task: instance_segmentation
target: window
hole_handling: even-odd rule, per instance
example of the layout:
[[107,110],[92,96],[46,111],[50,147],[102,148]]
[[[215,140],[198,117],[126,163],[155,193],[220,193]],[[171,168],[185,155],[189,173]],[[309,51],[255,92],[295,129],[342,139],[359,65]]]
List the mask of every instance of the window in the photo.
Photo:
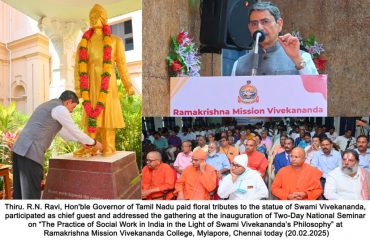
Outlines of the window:
[[164,117],[162,118],[163,126],[164,127],[165,127],[169,129],[174,130],[176,124],[175,123],[175,118],[173,117]]
[[115,24],[111,26],[112,34],[119,36],[123,40],[125,47],[125,51],[129,51],[134,49],[133,33],[132,26],[132,20],[129,20]]
[[146,131],[147,132],[151,131],[155,131],[155,129],[154,118],[152,117],[143,117],[142,122],[142,129]]

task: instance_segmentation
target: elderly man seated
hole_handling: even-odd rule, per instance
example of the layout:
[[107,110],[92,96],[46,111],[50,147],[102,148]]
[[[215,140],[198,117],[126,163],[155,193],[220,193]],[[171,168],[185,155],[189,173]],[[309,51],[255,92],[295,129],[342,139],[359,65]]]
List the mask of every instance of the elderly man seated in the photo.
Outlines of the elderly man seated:
[[168,164],[162,163],[162,158],[160,153],[156,151],[152,151],[147,154],[146,162],[147,164],[142,171],[142,199],[170,199],[173,197],[173,193],[164,194],[165,191],[169,191],[174,189],[176,179],[176,175],[175,170],[171,168]]
[[354,150],[345,150],[343,153],[341,166],[338,167],[329,173],[326,180],[324,195],[328,200],[369,200],[370,186],[370,173],[363,168],[359,166],[359,154]]
[[221,179],[222,175],[227,173],[230,169],[230,164],[228,159],[226,155],[217,151],[217,147],[216,142],[211,142],[208,146],[208,155],[206,159],[206,163],[210,165],[216,169],[218,178]]
[[194,151],[192,155],[192,165],[187,167],[182,173],[175,186],[178,200],[209,200],[211,192],[216,189],[216,185],[217,177],[216,170],[210,165],[205,162],[207,154],[204,150],[199,149]]
[[186,167],[190,166],[192,161],[191,157],[192,155],[192,150],[191,152],[192,145],[191,141],[190,141],[187,140],[182,143],[182,152],[181,152],[177,155],[176,160],[173,165],[173,166],[177,173],[177,177],[179,178],[183,170],[187,168]]
[[246,154],[244,154],[235,157],[232,164],[231,173],[225,177],[220,181],[218,191],[218,195],[222,198],[228,198],[231,200],[257,200],[269,197],[268,196],[268,190],[259,172],[251,169],[247,167],[248,163],[248,158]]
[[320,179],[323,173],[320,170],[305,163],[305,153],[303,149],[298,146],[291,151],[290,166],[287,166],[280,169],[276,176],[271,188],[272,194],[281,200],[314,200],[319,198],[322,193],[322,189]]

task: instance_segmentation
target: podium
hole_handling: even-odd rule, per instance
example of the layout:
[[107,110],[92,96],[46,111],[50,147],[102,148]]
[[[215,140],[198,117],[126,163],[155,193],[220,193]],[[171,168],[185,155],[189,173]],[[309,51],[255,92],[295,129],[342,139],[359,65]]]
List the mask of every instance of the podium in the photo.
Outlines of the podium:
[[247,76],[215,77],[185,77],[171,78],[170,83],[170,116],[175,117],[285,117],[323,117],[327,116],[327,75],[278,75],[270,76],[267,75],[263,76]]
[[74,157],[72,153],[58,156],[49,160],[49,171],[47,175],[45,189],[42,195],[42,199],[141,199],[141,182],[132,185],[131,181],[138,176],[139,172],[136,161],[136,156],[134,152],[120,151],[109,157],[105,157],[98,155],[87,158]]

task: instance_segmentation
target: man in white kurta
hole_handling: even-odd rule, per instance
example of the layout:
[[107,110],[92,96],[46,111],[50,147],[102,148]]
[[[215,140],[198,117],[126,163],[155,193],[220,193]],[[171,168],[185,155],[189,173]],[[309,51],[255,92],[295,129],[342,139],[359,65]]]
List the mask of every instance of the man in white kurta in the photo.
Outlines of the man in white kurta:
[[329,173],[326,182],[324,193],[325,197],[329,200],[369,200],[369,187],[370,177],[368,172],[364,169],[359,166],[359,156],[357,152],[353,150],[346,150],[343,154],[341,166],[338,167]]
[[268,190],[259,172],[246,167],[248,163],[248,157],[246,154],[242,154],[235,157],[232,163],[231,169],[231,173],[222,179],[219,183],[218,194],[220,198],[228,198],[231,200],[259,200],[268,197]]

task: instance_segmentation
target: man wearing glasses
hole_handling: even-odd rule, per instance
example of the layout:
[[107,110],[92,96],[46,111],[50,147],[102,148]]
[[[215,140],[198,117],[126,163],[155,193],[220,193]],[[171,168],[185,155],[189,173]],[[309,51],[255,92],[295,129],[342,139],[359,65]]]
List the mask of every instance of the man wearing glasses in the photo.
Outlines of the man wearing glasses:
[[175,180],[175,172],[168,164],[162,163],[162,157],[160,153],[156,151],[152,151],[147,154],[146,165],[142,171],[142,199],[170,199],[173,197],[171,193],[164,196],[164,191],[174,189]]
[[[281,18],[280,11],[273,3],[264,2],[256,3],[251,7],[249,15],[249,23],[248,28],[252,35],[255,31],[259,30],[264,32],[266,36],[264,41],[260,42],[259,55],[259,68],[257,71],[257,75],[297,75],[301,74],[306,75],[316,75],[318,73],[310,55],[310,54],[300,50],[300,43],[298,38],[288,34],[281,36],[278,35],[282,32],[283,23],[283,19]],[[253,55],[251,51],[238,59],[235,63],[232,72],[232,76],[244,76],[251,75]]]
[[263,199],[268,197],[268,190],[261,176],[258,172],[247,167],[248,163],[248,158],[246,154],[244,154],[235,157],[231,165],[231,173],[225,177],[220,181],[218,191],[218,195],[222,198],[228,198],[231,200],[258,200]]

